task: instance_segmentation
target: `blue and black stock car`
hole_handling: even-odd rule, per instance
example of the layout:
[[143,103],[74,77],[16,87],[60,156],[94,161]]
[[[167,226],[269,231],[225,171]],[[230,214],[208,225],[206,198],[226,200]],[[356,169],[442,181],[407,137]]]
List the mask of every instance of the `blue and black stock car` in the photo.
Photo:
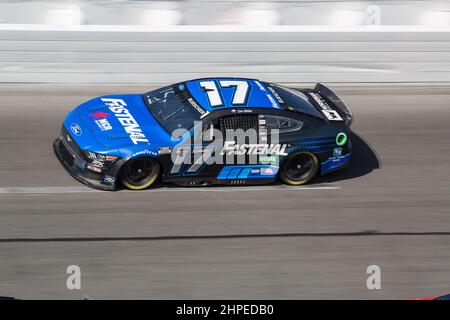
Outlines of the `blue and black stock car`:
[[[63,123],[61,135],[54,141],[54,151],[65,168],[72,176],[91,187],[108,190],[114,190],[121,186],[135,190],[149,188],[157,179],[185,186],[195,186],[215,184],[257,184],[274,182],[277,178],[287,184],[296,185],[307,183],[318,174],[324,174],[345,167],[350,160],[351,144],[348,138],[352,117],[352,113],[330,89],[320,84],[312,88],[293,89],[253,79],[231,78],[207,78],[182,82],[143,94],[115,95],[96,98],[82,104],[69,113]],[[201,139],[194,137],[200,127]],[[214,146],[214,151],[205,151],[209,146]]]

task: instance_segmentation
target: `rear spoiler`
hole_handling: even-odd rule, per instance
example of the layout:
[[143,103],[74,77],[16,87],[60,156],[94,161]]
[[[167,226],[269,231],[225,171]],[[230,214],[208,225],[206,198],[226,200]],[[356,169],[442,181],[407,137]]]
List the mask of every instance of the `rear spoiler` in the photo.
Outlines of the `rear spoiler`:
[[327,100],[332,106],[335,109],[343,116],[344,116],[346,123],[350,126],[353,120],[353,117],[352,112],[344,103],[331,89],[320,83],[317,83],[315,87],[314,86],[314,90]]

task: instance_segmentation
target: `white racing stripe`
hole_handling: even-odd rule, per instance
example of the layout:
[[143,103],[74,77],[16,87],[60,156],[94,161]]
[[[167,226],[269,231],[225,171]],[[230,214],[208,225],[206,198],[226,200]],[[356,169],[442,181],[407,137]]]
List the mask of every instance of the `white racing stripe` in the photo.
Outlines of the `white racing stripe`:
[[[162,187],[154,189],[149,189],[141,191],[122,190],[118,193],[129,192],[140,193],[145,192],[151,193],[158,192],[233,192],[237,191],[241,192],[246,191],[293,191],[316,190],[326,190],[341,189],[339,186],[327,184],[323,185],[311,186],[289,186],[285,185],[267,186],[246,186],[228,187],[224,186],[218,187],[210,186],[212,187]],[[18,187],[0,188],[0,194],[50,194],[85,193],[103,192],[104,191],[81,186],[79,187]]]
[[52,194],[75,193],[84,193],[97,192],[101,192],[101,190],[92,189],[87,187],[11,187],[9,188],[0,188],[0,194]]

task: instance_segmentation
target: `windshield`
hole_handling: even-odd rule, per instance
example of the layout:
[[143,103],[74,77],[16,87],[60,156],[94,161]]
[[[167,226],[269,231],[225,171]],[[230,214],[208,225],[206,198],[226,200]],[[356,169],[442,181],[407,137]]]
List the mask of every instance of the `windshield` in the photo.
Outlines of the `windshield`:
[[280,86],[279,85],[267,84],[267,86],[272,88],[279,95],[286,105],[292,107],[296,111],[309,115],[316,117],[323,118],[322,114],[309,102],[309,98],[303,93],[299,91]]
[[147,93],[143,96],[148,109],[153,116],[166,131],[170,134],[177,129],[184,129],[188,130],[192,127],[194,122],[200,119],[201,113],[194,108],[188,98],[187,98],[177,90],[175,86],[169,86]]

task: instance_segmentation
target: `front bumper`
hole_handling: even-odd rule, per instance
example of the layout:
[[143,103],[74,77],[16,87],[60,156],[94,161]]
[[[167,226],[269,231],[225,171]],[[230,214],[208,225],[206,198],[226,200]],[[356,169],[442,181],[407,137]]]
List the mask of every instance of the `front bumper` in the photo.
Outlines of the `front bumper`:
[[102,190],[107,190],[111,191],[116,189],[116,179],[115,175],[94,172],[86,168],[87,162],[77,154],[77,153],[63,138],[59,137],[54,141],[53,146],[54,151],[58,159],[59,159],[66,171],[76,179],[90,187]]

